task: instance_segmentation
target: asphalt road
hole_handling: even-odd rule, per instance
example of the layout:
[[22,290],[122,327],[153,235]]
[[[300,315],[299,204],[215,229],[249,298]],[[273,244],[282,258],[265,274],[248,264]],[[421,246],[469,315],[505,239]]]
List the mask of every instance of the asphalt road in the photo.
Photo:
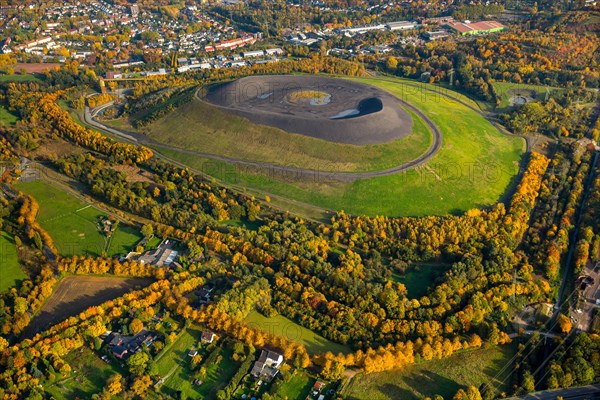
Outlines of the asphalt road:
[[561,396],[565,400],[591,400],[600,399],[600,385],[591,385],[571,388],[531,393],[522,397],[512,397],[504,400],[554,400]]

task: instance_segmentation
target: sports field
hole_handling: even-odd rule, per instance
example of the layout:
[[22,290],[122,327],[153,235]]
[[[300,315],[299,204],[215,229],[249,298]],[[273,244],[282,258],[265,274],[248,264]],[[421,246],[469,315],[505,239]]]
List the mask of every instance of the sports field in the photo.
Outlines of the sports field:
[[0,231],[0,293],[16,285],[19,281],[29,278],[23,271],[20,265],[17,254],[17,249],[15,245],[14,238],[6,232]]
[[404,369],[370,374],[359,374],[354,377],[346,389],[344,394],[346,399],[387,400],[397,399],[408,400],[418,400],[428,396],[432,397],[436,394],[442,395],[445,399],[449,399],[461,388],[465,388],[471,385],[478,387],[485,382],[495,388],[499,393],[506,390],[510,387],[510,375],[513,370],[511,359],[515,352],[513,344],[461,352],[445,359],[417,363]]
[[331,350],[334,354],[343,353],[348,353],[352,350],[347,346],[329,341],[318,334],[300,325],[281,315],[268,318],[256,311],[252,311],[245,320],[251,326],[275,335],[284,337],[295,342],[305,345],[309,353],[323,353]]
[[65,256],[80,255],[101,256],[104,250],[108,256],[113,256],[127,253],[143,237],[136,229],[120,224],[110,240],[98,229],[97,223],[105,214],[66,192],[44,181],[38,180],[18,184],[17,188],[35,198],[40,207],[37,219],[40,224],[51,236],[60,255]]
[[[208,174],[225,183],[256,194],[268,194],[275,206],[304,215],[313,206],[313,217],[327,218],[322,211],[314,209],[341,210],[355,214],[401,216],[416,216],[460,213],[472,208],[488,206],[498,201],[509,187],[513,185],[525,147],[524,139],[504,135],[482,116],[460,103],[439,93],[433,93],[407,85],[402,80],[371,78],[352,78],[362,82],[377,86],[418,108],[437,125],[443,136],[441,149],[424,165],[398,174],[359,180],[350,183],[334,181],[316,176],[308,178],[291,173],[238,166],[171,149],[155,147],[158,151],[167,156]],[[420,84],[421,88],[440,89],[432,85]],[[236,117],[231,117],[225,124],[233,123]],[[273,153],[278,153],[279,148],[273,148]]]

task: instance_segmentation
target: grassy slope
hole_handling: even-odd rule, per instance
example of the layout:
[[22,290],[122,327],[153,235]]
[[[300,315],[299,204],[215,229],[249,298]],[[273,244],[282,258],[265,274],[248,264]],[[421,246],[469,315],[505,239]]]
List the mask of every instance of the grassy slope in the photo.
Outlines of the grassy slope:
[[[100,256],[105,248],[105,238],[96,227],[96,221],[105,214],[90,206],[69,194],[43,181],[33,181],[18,184],[18,189],[32,196],[38,201],[40,208],[38,215],[38,220],[41,226],[51,235],[60,254],[64,256],[81,255],[87,254],[93,256]],[[141,239],[141,235],[129,227],[120,226],[112,239],[106,255],[111,256],[125,253],[129,250]]]
[[361,146],[335,143],[302,135],[288,133],[280,129],[254,124],[244,118],[226,114],[222,111],[194,99],[153,124],[146,129],[150,137],[159,142],[183,148],[245,160],[258,161],[276,164],[327,171],[365,171],[386,169],[414,159],[425,152],[431,143],[432,137],[425,124],[412,113],[413,125],[413,133],[407,137],[384,144]]
[[21,268],[17,254],[17,250],[12,236],[5,232],[0,231],[0,293],[16,285],[18,281],[29,278],[28,277]]
[[1,106],[0,107],[0,127],[6,127],[14,125],[18,119],[15,115],[9,112],[5,107]]
[[[292,176],[271,175],[170,150],[158,149],[164,154],[213,176],[226,183],[270,193],[328,209],[335,210],[341,209],[354,214],[405,216],[439,215],[462,212],[472,208],[486,206],[498,201],[518,171],[518,163],[525,149],[524,140],[503,135],[481,116],[464,106],[449,99],[404,85],[402,79],[395,82],[370,78],[358,79],[382,88],[422,109],[438,126],[444,134],[442,148],[427,165],[395,175],[356,181],[351,184],[326,181],[318,178],[299,180]],[[295,212],[294,206],[287,204],[285,208]]]
[[442,360],[436,360],[418,363],[403,370],[390,371],[366,375],[362,374],[355,376],[349,385],[345,393],[348,399],[384,400],[391,399],[415,400],[439,394],[447,399],[451,398],[459,388],[471,385],[478,387],[483,383],[489,383],[501,390],[506,390],[509,382],[507,375],[512,371],[512,367],[507,368],[496,378],[501,369],[508,363],[515,351],[512,345],[462,352]]
[[264,316],[256,311],[252,311],[245,320],[249,325],[256,327],[266,332],[285,337],[294,341],[305,345],[310,353],[317,353],[331,351],[336,354],[340,352],[345,353],[351,352],[347,346],[329,341],[316,333],[308,329],[303,327],[287,318],[281,315],[270,318]]
[[[499,199],[518,169],[518,162],[525,146],[524,139],[503,136],[484,118],[460,104],[441,96],[432,96],[425,92],[417,93],[406,90],[404,86],[385,81],[371,80],[363,80],[389,91],[393,94],[406,99],[419,108],[433,120],[444,134],[443,147],[426,166],[397,175],[355,182],[348,194],[348,200],[358,205],[358,213],[369,213],[369,205],[366,196],[370,193],[378,193],[384,214],[393,215],[398,208],[398,204],[403,205],[401,214],[418,215],[444,213],[492,204]],[[389,187],[401,187],[401,191],[385,190]]]

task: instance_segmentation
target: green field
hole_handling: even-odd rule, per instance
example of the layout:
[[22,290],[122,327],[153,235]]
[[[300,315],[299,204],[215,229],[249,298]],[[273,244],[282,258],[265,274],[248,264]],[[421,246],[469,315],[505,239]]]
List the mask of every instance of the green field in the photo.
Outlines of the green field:
[[268,318],[256,311],[252,311],[248,316],[245,321],[251,326],[272,334],[283,337],[306,346],[307,350],[312,354],[317,353],[323,353],[331,350],[334,354],[343,353],[348,353],[352,350],[347,346],[329,341],[316,333],[300,325],[281,315]]
[[[449,400],[459,389],[472,385],[478,388],[483,383],[488,383],[500,391],[506,391],[511,383],[508,377],[513,370],[511,359],[515,352],[514,345],[501,346],[462,352],[445,359],[422,362],[400,370],[369,374],[370,375],[358,374],[352,379],[345,391],[345,398],[350,399],[386,400],[390,399],[415,400],[438,394]],[[501,369],[508,363],[509,365],[505,370]]]
[[297,134],[292,134],[276,128],[253,124],[244,118],[228,114],[198,100],[194,99],[143,130],[154,140],[181,148],[243,160],[257,161],[300,168],[309,168],[324,171],[367,171],[387,169],[414,159],[424,153],[431,145],[432,137],[424,123],[415,115],[409,112],[413,121],[413,132],[407,137],[383,144],[360,146],[336,143]]
[[44,181],[39,180],[23,183],[19,183],[16,188],[36,198],[40,207],[37,219],[40,224],[50,235],[53,239],[57,249],[62,256],[82,255],[99,256],[105,251],[108,257],[128,253],[141,238],[141,234],[133,228],[126,226],[120,225],[114,233],[110,242],[99,230],[96,225],[97,221],[105,214],[64,191],[55,187]]
[[[400,216],[413,216],[454,214],[493,204],[498,201],[514,181],[525,146],[524,139],[503,135],[482,116],[465,106],[438,93],[433,93],[406,85],[405,81],[373,78],[357,78],[358,81],[380,87],[420,108],[439,127],[443,134],[442,148],[427,164],[399,174],[356,181],[352,183],[333,182],[317,176],[311,179],[303,178],[238,166],[156,146],[156,150],[168,157],[214,177],[224,183],[242,190],[270,195],[273,204],[280,208],[305,215],[310,206],[331,210],[342,210],[354,214]],[[322,211],[309,212],[311,218],[324,218]],[[424,87],[439,88],[424,83]]]
[[77,350],[74,350],[65,356],[65,361],[73,368],[73,372],[67,379],[60,379],[60,375],[57,374],[57,379],[55,383],[45,383],[44,387],[47,393],[57,400],[62,399],[69,400],[79,398],[83,399],[92,397],[92,395],[100,393],[103,389],[107,381],[110,377],[118,372],[125,375],[124,372],[103,361],[88,348],[84,346]]
[[522,84],[507,82],[494,82],[493,85],[501,99],[501,103],[497,110],[497,111],[501,111],[509,107],[510,103],[510,99],[515,93],[526,92],[530,92],[535,93],[535,100],[544,100],[548,92],[550,97],[556,97],[565,91],[562,89],[540,85],[527,84],[521,83]]
[[427,294],[430,286],[432,286],[435,280],[446,272],[449,267],[445,265],[428,264],[412,265],[408,269],[403,275],[397,274],[393,274],[393,279],[398,282],[404,284],[408,292],[408,296],[411,298],[419,298]]
[[24,74],[26,75],[18,74],[8,75],[4,74],[0,74],[0,82],[23,82],[36,81],[40,81],[40,79],[34,75],[30,74]]
[[15,115],[9,112],[5,107],[1,106],[0,107],[0,127],[6,127],[14,125],[18,119]]
[[6,232],[0,231],[0,293],[16,285],[19,281],[29,278],[23,271],[20,265],[17,253],[17,249],[14,242],[14,238]]

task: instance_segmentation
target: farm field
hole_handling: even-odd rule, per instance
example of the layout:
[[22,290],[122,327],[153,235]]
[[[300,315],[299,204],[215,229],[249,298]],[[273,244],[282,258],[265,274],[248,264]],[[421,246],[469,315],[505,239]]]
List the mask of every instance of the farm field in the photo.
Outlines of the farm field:
[[68,400],[78,398],[91,398],[92,395],[100,393],[109,378],[116,373],[124,374],[125,372],[120,370],[116,367],[103,361],[87,347],[84,346],[79,349],[72,351],[65,356],[65,361],[76,371],[73,375],[66,379],[57,378],[55,383],[45,385],[45,389],[51,396],[57,400],[61,399]]
[[299,343],[305,345],[309,353],[318,353],[330,351],[335,354],[340,353],[348,353],[352,350],[347,346],[330,341],[310,330],[281,315],[273,317],[266,317],[254,310],[248,316],[245,320],[250,326],[256,327],[268,333],[284,337],[288,339]]
[[149,285],[153,280],[146,278],[131,278],[88,276],[68,276],[62,279],[52,294],[44,304],[38,314],[34,316],[24,335],[32,336],[37,332],[57,323],[86,309],[91,306],[97,305],[120,296],[136,288]]
[[[349,183],[332,181],[315,176],[312,180],[275,171],[262,171],[256,168],[235,166],[226,162],[213,160],[174,150],[155,146],[156,150],[169,157],[212,176],[225,183],[247,191],[267,194],[273,199],[277,196],[293,200],[281,206],[290,211],[296,211],[308,205],[329,210],[343,210],[352,214],[400,216],[413,216],[458,214],[472,208],[488,206],[497,202],[514,182],[525,147],[524,139],[504,135],[483,117],[465,106],[451,99],[406,85],[406,81],[372,78],[355,78],[362,82],[378,86],[421,109],[440,129],[443,135],[442,148],[425,165],[393,175],[359,180]],[[439,90],[435,85],[422,85]],[[312,213],[323,216],[321,211]],[[301,203],[296,207],[293,202]]]
[[22,269],[20,265],[17,253],[17,249],[12,236],[5,232],[0,231],[0,293],[16,285],[19,281],[29,278]]
[[408,112],[413,121],[413,132],[406,137],[382,144],[357,145],[337,143],[298,134],[289,133],[277,128],[255,124],[242,117],[226,113],[214,107],[194,99],[146,128],[150,138],[158,142],[190,150],[249,161],[257,161],[300,168],[309,168],[319,171],[375,171],[393,167],[415,159],[428,149],[432,141],[432,136],[422,120],[412,113]]
[[99,219],[106,216],[105,214],[64,191],[55,187],[44,181],[37,181],[19,183],[16,187],[20,190],[34,197],[40,205],[39,213],[37,218],[40,224],[52,237],[60,254],[66,257],[76,255],[101,256],[104,250],[109,257],[128,253],[141,238],[141,234],[131,227],[120,225],[109,241],[99,230],[96,224]]
[[402,370],[390,371],[366,375],[362,374],[356,375],[349,384],[345,391],[345,398],[352,400],[366,399],[371,400],[384,400],[391,399],[416,400],[439,394],[446,398],[451,398],[460,389],[471,385],[478,387],[483,383],[489,383],[501,391],[508,389],[510,382],[508,377],[514,368],[502,369],[511,359],[515,352],[514,345],[504,345],[462,352],[441,360],[435,360],[417,363]]

